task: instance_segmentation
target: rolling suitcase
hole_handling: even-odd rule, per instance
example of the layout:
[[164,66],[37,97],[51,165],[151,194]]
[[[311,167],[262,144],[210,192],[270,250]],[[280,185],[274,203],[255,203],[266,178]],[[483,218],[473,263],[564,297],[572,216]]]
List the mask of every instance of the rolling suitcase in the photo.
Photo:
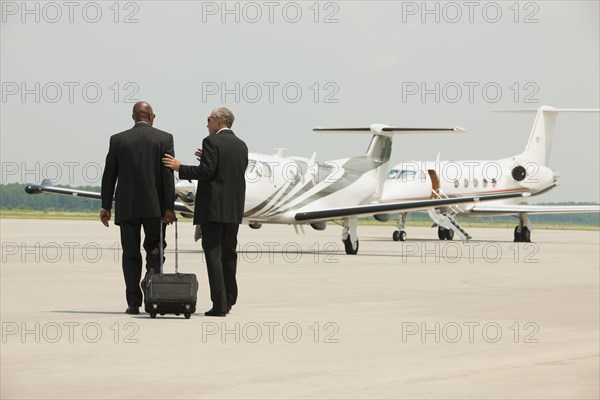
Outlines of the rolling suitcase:
[[178,272],[178,238],[177,221],[175,221],[175,273],[168,274],[163,272],[163,241],[162,218],[161,220],[160,249],[160,258],[161,262],[160,273],[150,273],[147,277],[144,283],[144,297],[145,311],[150,314],[150,318],[155,318],[157,314],[163,315],[166,314],[184,315],[186,319],[190,318],[191,314],[195,312],[197,299],[198,282],[195,274],[182,274]]

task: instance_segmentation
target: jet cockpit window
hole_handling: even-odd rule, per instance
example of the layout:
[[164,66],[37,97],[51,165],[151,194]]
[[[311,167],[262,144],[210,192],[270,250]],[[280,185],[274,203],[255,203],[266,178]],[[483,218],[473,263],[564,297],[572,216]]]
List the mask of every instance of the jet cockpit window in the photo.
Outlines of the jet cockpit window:
[[253,172],[256,165],[256,161],[255,160],[249,159],[248,161],[247,170],[246,168],[246,173],[249,174]]
[[255,174],[259,177],[272,177],[272,170],[270,165],[266,162],[249,159],[248,161],[248,165],[246,169],[246,173],[247,175],[251,174]]
[[264,162],[258,161],[258,170],[260,175],[264,177],[270,177],[272,176],[272,172],[271,168],[268,164]]
[[417,179],[417,171],[409,170],[399,170],[393,169],[395,170],[390,170],[386,178],[388,180],[393,180],[395,179],[400,180],[403,182],[415,180]]
[[400,171],[398,170],[390,170],[387,177],[385,178],[390,180],[392,179],[396,179],[399,175]]
[[331,165],[327,164],[323,164],[319,163],[318,166],[318,175],[314,178],[316,178],[316,182],[320,182],[328,179],[332,179],[329,177],[333,174],[334,170],[334,169]]
[[399,175],[397,179],[399,179],[404,182],[409,181],[416,180],[417,178],[417,171],[402,170]]

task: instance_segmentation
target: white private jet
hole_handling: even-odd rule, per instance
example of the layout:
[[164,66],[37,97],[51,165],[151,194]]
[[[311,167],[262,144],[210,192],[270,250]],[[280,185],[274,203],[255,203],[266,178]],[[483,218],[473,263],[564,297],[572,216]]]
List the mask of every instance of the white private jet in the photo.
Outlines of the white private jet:
[[[464,132],[461,128],[426,129],[401,128],[380,124],[374,124],[367,128],[313,129],[317,132],[371,133],[372,138],[366,154],[362,156],[317,163],[314,154],[311,159],[300,157],[285,157],[278,155],[249,154],[249,163],[246,173],[247,187],[244,220],[252,228],[260,228],[263,223],[291,224],[296,227],[307,224],[318,230],[324,230],[328,220],[341,220],[343,227],[342,239],[347,254],[357,254],[359,245],[357,233],[357,218],[376,214],[399,213],[468,204],[472,207],[484,201],[526,197],[530,194],[520,189],[484,195],[479,194],[446,198],[428,198],[416,200],[380,202],[387,173],[392,147],[392,136],[399,133],[450,132]],[[179,198],[175,205],[176,210],[188,217],[193,215],[196,186],[196,181],[178,181],[175,188]],[[57,187],[45,180],[41,185],[28,185],[25,189],[30,195],[46,192],[100,199],[100,193]]]
[[[438,161],[423,161],[403,162],[393,167],[389,172],[384,186],[381,202],[414,201],[425,199],[451,199],[456,197],[479,196],[518,191],[541,194],[558,186],[558,173],[550,169],[548,165],[557,114],[565,112],[598,113],[599,109],[559,109],[547,106],[543,106],[536,110],[507,110],[503,112],[535,112],[536,116],[527,146],[523,152],[511,157],[494,160]],[[451,240],[455,235],[465,241],[472,238],[457,222],[455,216],[499,216],[510,215],[518,217],[519,222],[514,231],[514,242],[529,242],[532,226],[528,218],[528,214],[555,214],[600,212],[600,206],[563,206],[519,205],[519,197],[480,204],[463,204],[429,208],[427,212],[437,228],[439,240]],[[407,218],[407,212],[399,214],[397,228],[392,237],[394,241],[404,241],[407,237],[405,229]],[[389,214],[374,216],[379,221],[389,221]]]

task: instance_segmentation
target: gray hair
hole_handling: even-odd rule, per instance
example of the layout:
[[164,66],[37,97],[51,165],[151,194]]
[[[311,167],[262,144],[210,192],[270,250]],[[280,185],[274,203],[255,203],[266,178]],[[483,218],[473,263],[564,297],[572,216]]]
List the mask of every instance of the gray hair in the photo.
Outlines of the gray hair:
[[211,115],[220,118],[227,127],[231,128],[235,119],[235,118],[232,112],[228,109],[224,107],[221,107],[216,109],[211,112]]

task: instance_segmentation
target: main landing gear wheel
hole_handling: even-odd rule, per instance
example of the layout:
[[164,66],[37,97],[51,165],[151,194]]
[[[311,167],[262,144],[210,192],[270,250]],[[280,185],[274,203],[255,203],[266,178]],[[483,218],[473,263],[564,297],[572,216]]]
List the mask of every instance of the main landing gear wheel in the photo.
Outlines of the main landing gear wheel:
[[157,314],[153,312],[151,312],[150,315],[151,318],[156,318],[156,316]]
[[357,239],[355,243],[352,243],[351,239],[349,238],[344,240],[343,241],[345,248],[346,254],[351,255],[356,255],[358,252],[359,246],[359,242]]
[[407,237],[407,235],[405,231],[403,230],[399,230],[401,231],[396,230],[395,232],[394,230],[392,237],[394,241],[406,241]]
[[531,233],[528,227],[526,226],[520,228],[520,226],[516,226],[514,230],[514,242],[528,242],[532,241],[530,239]]
[[186,312],[184,315],[186,319],[190,319],[191,315],[189,312]]
[[438,238],[441,240],[452,240],[454,236],[454,231],[452,230],[446,229],[442,227],[438,227]]

